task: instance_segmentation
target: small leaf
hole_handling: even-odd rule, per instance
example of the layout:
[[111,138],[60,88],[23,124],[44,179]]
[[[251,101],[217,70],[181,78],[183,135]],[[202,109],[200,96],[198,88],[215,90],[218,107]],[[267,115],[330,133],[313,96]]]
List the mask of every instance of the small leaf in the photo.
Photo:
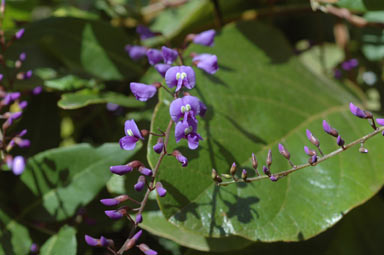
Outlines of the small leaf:
[[77,249],[76,230],[72,227],[67,226],[63,226],[58,233],[49,238],[44,244],[41,248],[40,253],[42,255],[49,255],[53,254],[58,255],[76,255],[77,253]]

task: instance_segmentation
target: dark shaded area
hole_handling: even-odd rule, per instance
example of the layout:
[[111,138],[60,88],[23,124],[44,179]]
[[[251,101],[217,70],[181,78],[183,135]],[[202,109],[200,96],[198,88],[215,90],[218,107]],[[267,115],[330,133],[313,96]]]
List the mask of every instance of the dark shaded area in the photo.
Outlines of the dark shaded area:
[[249,139],[255,143],[260,143],[264,145],[268,144],[267,143],[266,141],[254,134],[250,133],[247,129],[240,126],[237,121],[234,120],[234,119],[227,115],[225,115],[225,118],[229,121],[230,121],[233,126]]

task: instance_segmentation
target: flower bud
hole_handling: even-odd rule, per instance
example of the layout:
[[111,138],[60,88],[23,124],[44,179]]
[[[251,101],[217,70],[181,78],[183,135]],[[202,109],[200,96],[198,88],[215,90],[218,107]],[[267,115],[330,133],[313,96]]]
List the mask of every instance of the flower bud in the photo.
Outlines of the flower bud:
[[144,167],[142,166],[140,166],[138,170],[140,173],[146,176],[152,176],[152,170]]
[[338,137],[338,134],[337,130],[336,130],[329,125],[326,120],[323,120],[323,128],[325,132],[335,137]]
[[111,172],[118,175],[123,175],[127,173],[132,171],[134,169],[131,166],[127,165],[118,165],[116,166],[111,166],[110,169]]
[[125,247],[125,250],[128,250],[134,247],[137,241],[141,236],[142,234],[142,230],[139,230],[128,242]]
[[243,169],[242,172],[241,177],[245,182],[247,179],[247,173],[246,169]]
[[263,171],[265,175],[270,176],[271,176],[271,173],[269,169],[265,166],[263,166]]
[[269,149],[266,161],[266,163],[268,167],[269,169],[272,163],[272,154],[271,149]]
[[304,146],[304,150],[305,152],[308,156],[312,156],[317,154],[316,151],[310,149],[306,146]]
[[153,146],[153,150],[157,153],[160,154],[163,150],[164,146],[164,142],[163,138],[159,137],[161,138],[158,138],[157,143]]
[[289,160],[290,158],[290,154],[281,143],[280,145],[279,143],[278,147],[280,154],[284,156],[285,158]]
[[317,159],[317,155],[313,155],[310,159],[309,157],[308,163],[311,164],[311,165],[316,163],[318,158]]
[[166,195],[167,191],[163,186],[161,183],[162,182],[157,182],[156,185],[156,190],[158,194],[160,197],[164,197]]
[[123,207],[117,210],[106,210],[105,213],[108,217],[114,220],[116,220],[121,219],[125,214],[126,216],[127,211],[127,207]]
[[236,169],[237,167],[235,162],[234,161],[230,169],[230,173],[232,176],[236,174]]
[[147,245],[143,243],[139,245],[138,248],[146,255],[156,255],[159,254],[155,251],[149,248],[148,245]]
[[139,192],[145,187],[146,181],[145,177],[142,175],[140,175],[137,182],[134,186],[134,189]]
[[221,177],[220,177],[215,169],[212,169],[212,171],[211,176],[214,181],[218,183],[221,183],[222,181]]
[[372,113],[365,111],[361,109],[355,105],[351,102],[349,106],[350,107],[350,111],[356,116],[360,118],[366,119],[374,117],[372,115]]
[[256,170],[257,169],[258,163],[254,153],[252,153],[252,167]]
[[137,214],[136,216],[135,223],[136,224],[142,223],[143,219],[141,214]]
[[274,175],[272,175],[269,177],[272,182],[276,182],[278,179],[278,177]]
[[85,239],[86,243],[90,246],[98,246],[99,242],[99,240],[90,236],[86,235],[85,234]]
[[188,159],[184,156],[182,155],[180,151],[176,150],[174,151],[173,151],[172,155],[176,157],[175,158],[182,164],[182,167],[186,167],[188,164]]
[[384,119],[377,118],[376,120],[379,125],[384,126]]
[[341,137],[340,134],[337,138],[337,144],[342,147],[344,146],[345,142]]
[[309,141],[314,145],[318,147],[320,144],[319,140],[315,137],[313,135],[310,130],[306,129],[306,134]]

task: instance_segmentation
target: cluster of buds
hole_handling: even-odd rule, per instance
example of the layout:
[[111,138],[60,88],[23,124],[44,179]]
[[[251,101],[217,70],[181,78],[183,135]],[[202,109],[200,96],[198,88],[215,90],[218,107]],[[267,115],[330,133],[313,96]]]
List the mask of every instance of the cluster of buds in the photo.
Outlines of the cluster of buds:
[[[146,56],[149,62],[165,80],[165,84],[158,82],[151,84],[146,84],[135,82],[130,82],[130,90],[137,100],[145,102],[155,96],[158,90],[162,88],[173,97],[169,110],[170,122],[165,132],[160,130],[160,134],[156,134],[144,129],[140,130],[134,120],[126,120],[124,128],[125,136],[120,139],[120,147],[125,150],[133,150],[138,142],[150,134],[159,138],[153,148],[154,152],[160,154],[158,162],[153,170],[145,167],[142,162],[135,160],[124,165],[111,166],[110,171],[114,174],[123,175],[136,170],[141,174],[133,188],[139,192],[146,188],[146,194],[141,202],[135,200],[126,195],[121,195],[114,198],[102,199],[101,203],[106,206],[115,206],[128,200],[138,204],[139,208],[131,208],[125,205],[114,210],[108,210],[104,212],[109,218],[117,220],[126,217],[133,223],[130,236],[116,254],[120,254],[134,247],[142,232],[141,230],[135,234],[136,227],[143,221],[142,212],[147,202],[149,193],[155,189],[159,197],[164,197],[168,192],[160,181],[155,181],[156,174],[164,156],[172,156],[185,168],[188,164],[188,160],[179,150],[175,150],[170,153],[167,152],[167,145],[173,123],[175,123],[175,139],[177,144],[184,138],[187,142],[189,149],[193,150],[197,149],[202,138],[198,131],[198,116],[203,117],[207,109],[206,105],[197,98],[186,91],[194,88],[196,84],[194,68],[185,65],[182,55],[186,45],[191,42],[211,47],[214,43],[215,31],[209,30],[198,34],[191,34],[187,36],[183,47],[179,49],[174,49],[164,46],[159,49],[148,48],[136,45],[127,45],[125,49],[133,60],[137,60]],[[199,54],[194,53],[191,55],[193,64],[209,74],[213,74],[218,70],[217,57],[211,54]],[[138,26],[137,30],[142,40],[158,35],[144,26]],[[107,246],[115,252],[113,248],[104,241],[86,236],[85,240],[89,245],[103,247]],[[136,246],[146,255],[153,255],[158,254],[145,244],[141,244]],[[130,213],[136,213],[135,221],[131,218]],[[179,58],[179,65],[174,64]],[[244,179],[248,178],[245,173]]]
[[[325,120],[323,120],[322,124],[324,132],[336,138],[336,143],[340,148],[337,150],[326,155],[325,156],[320,147],[320,141],[313,134],[310,130],[306,129],[306,136],[310,143],[316,148],[312,149],[307,146],[304,146],[304,153],[309,156],[308,162],[309,163],[297,166],[291,160],[291,155],[284,145],[280,143],[278,149],[280,153],[288,162],[292,168],[287,170],[272,174],[271,170],[272,160],[272,151],[269,149],[266,160],[266,164],[262,168],[264,176],[260,176],[257,170],[258,162],[253,152],[251,157],[252,161],[252,167],[254,168],[256,177],[248,178],[247,171],[243,168],[240,179],[236,177],[236,165],[234,162],[229,170],[229,174],[220,174],[221,178],[215,169],[212,170],[212,179],[219,185],[223,186],[241,181],[242,182],[248,182],[260,180],[268,177],[272,181],[274,182],[287,175],[295,171],[305,168],[309,166],[313,166],[349,148],[358,143],[360,143],[359,153],[368,153],[368,150],[364,146],[365,141],[376,134],[381,132],[384,137],[384,129],[376,127],[376,121],[380,126],[384,126],[384,119],[379,118],[375,120],[372,113],[361,109],[352,103],[350,103],[349,107],[352,114],[359,118],[367,119],[370,125],[374,130],[374,132],[355,141],[347,145],[346,145],[344,140],[338,131],[334,128]],[[222,177],[233,180],[228,182],[222,182]]]

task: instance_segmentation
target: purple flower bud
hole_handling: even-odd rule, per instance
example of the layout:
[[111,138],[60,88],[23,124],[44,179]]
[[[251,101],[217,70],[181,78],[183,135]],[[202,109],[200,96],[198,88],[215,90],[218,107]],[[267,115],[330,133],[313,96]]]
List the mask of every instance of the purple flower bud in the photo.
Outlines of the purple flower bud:
[[30,252],[33,254],[35,254],[39,252],[39,245],[35,244],[37,243],[32,243],[30,247]]
[[17,139],[17,141],[15,141],[17,145],[21,148],[25,148],[30,147],[31,143],[30,140],[26,139]]
[[136,99],[140,101],[146,101],[151,98],[156,94],[157,90],[157,88],[156,87],[152,85],[148,85],[141,83],[139,83],[131,82],[130,85],[131,92],[135,95]]
[[10,92],[12,93],[7,93],[9,94],[12,101],[14,101],[20,98],[21,94],[20,92]]
[[27,101],[22,101],[19,103],[19,107],[22,109],[25,109],[27,107],[28,103]]
[[116,166],[111,166],[110,169],[111,172],[118,175],[123,175],[127,173],[132,171],[134,169],[131,166],[127,165],[118,165]]
[[134,189],[139,192],[145,187],[146,181],[145,177],[142,175],[140,176],[139,177],[137,182],[134,186]]
[[258,163],[254,153],[252,153],[252,165],[254,169],[257,169]]
[[376,120],[379,125],[384,126],[384,119],[378,118]]
[[206,46],[212,47],[214,43],[214,38],[216,33],[215,30],[211,29],[206,31],[200,33],[200,34],[195,35],[193,41],[194,43]]
[[267,155],[266,163],[268,167],[269,169],[272,163],[272,153],[270,148]]
[[29,79],[32,77],[32,72],[33,74],[32,70],[29,70],[23,74],[23,78],[24,80]]
[[183,86],[189,89],[192,89],[195,85],[195,73],[191,67],[189,66],[173,66],[166,71],[165,78],[166,84],[171,88],[175,87],[176,85],[176,92],[180,90]]
[[158,194],[160,197],[164,197],[166,195],[167,191],[163,186],[161,183],[162,182],[157,182],[156,185],[156,190]]
[[142,46],[128,45],[126,45],[125,48],[125,50],[129,55],[132,60],[137,60],[143,58],[145,55],[146,57],[147,48]]
[[137,224],[142,223],[143,219],[141,214],[137,214],[136,216],[135,223]]
[[138,170],[140,173],[146,176],[152,176],[152,170],[144,167],[142,166],[140,166]]
[[263,171],[265,175],[270,176],[271,176],[271,173],[269,169],[265,166],[263,166]]
[[155,251],[149,248],[148,245],[147,245],[143,243],[139,245],[138,248],[146,255],[156,255],[159,254]]
[[173,155],[175,156],[178,161],[182,164],[182,167],[186,167],[188,164],[188,159],[184,156],[178,151],[174,151]]
[[43,88],[42,86],[37,86],[32,90],[32,94],[34,95],[38,95],[42,92]]
[[108,217],[114,220],[116,220],[120,219],[125,215],[122,213],[126,211],[118,210],[106,210],[105,213]]
[[24,52],[22,52],[19,56],[19,60],[22,61],[22,62],[26,60],[27,54]]
[[310,149],[306,146],[304,146],[304,150],[307,155],[310,156],[316,155],[316,152],[315,151]]
[[245,180],[247,179],[247,173],[246,169],[243,169],[242,171],[241,178]]
[[218,69],[217,56],[212,54],[202,54],[195,56],[193,59],[193,61],[199,69],[201,69],[210,74],[215,74]]
[[317,159],[317,155],[313,155],[309,160],[309,163],[312,164],[316,163],[318,158]]
[[15,33],[15,38],[17,39],[21,39],[21,38],[23,35],[25,31],[25,29],[23,28],[19,30]]
[[108,239],[103,236],[101,236],[99,240],[100,240],[100,245],[103,247],[108,247],[109,245]]
[[143,40],[144,40],[154,37],[156,34],[152,32],[149,28],[143,25],[139,24],[136,28],[136,32],[140,35],[140,39]]
[[323,128],[325,132],[335,137],[339,136],[338,135],[338,134],[337,130],[333,129],[327,122],[326,120],[323,120]]
[[17,156],[13,159],[12,164],[12,170],[15,175],[19,175],[22,174],[25,169],[25,161],[24,157],[20,156]]
[[157,142],[153,147],[154,151],[159,154],[163,151],[164,145],[164,143],[163,138],[159,137],[161,138],[158,138]]
[[17,136],[22,137],[27,134],[27,129],[23,129]]
[[154,66],[158,73],[163,77],[165,77],[165,75],[168,70],[171,66],[172,65],[166,64],[158,63],[160,64],[157,64]]
[[306,129],[306,134],[309,141],[313,144],[318,147],[320,144],[319,140],[315,137],[313,135],[310,130]]
[[351,102],[349,106],[350,106],[350,111],[356,116],[360,118],[366,119],[372,116],[373,115],[368,114],[364,111],[360,109],[360,108],[356,106]]
[[140,230],[130,239],[137,240],[141,237],[142,233],[142,230]]
[[109,199],[101,199],[100,201],[103,205],[108,206],[114,206],[119,204],[121,202],[116,199],[112,198]]
[[235,175],[236,171],[236,169],[237,167],[235,162],[233,162],[232,167],[231,165],[230,171],[229,171],[231,175]]
[[285,148],[282,144],[279,144],[278,147],[280,154],[284,156],[286,159],[290,159],[290,154]]
[[339,146],[343,146],[345,142],[341,137],[340,134],[337,138],[337,143]]
[[162,46],[162,53],[164,61],[165,64],[169,64],[170,65],[176,60],[178,56],[178,52],[177,51],[164,46]]
[[357,67],[359,63],[357,59],[355,58],[353,58],[349,60],[349,64],[350,68],[354,68]]
[[92,237],[87,235],[85,235],[85,239],[86,243],[90,246],[98,246],[99,242],[98,239]]
[[154,65],[159,63],[163,61],[163,56],[161,51],[156,49],[148,49],[146,53],[148,60],[148,61],[150,65]]
[[278,177],[274,175],[272,175],[269,177],[272,182],[276,182],[278,179]]

